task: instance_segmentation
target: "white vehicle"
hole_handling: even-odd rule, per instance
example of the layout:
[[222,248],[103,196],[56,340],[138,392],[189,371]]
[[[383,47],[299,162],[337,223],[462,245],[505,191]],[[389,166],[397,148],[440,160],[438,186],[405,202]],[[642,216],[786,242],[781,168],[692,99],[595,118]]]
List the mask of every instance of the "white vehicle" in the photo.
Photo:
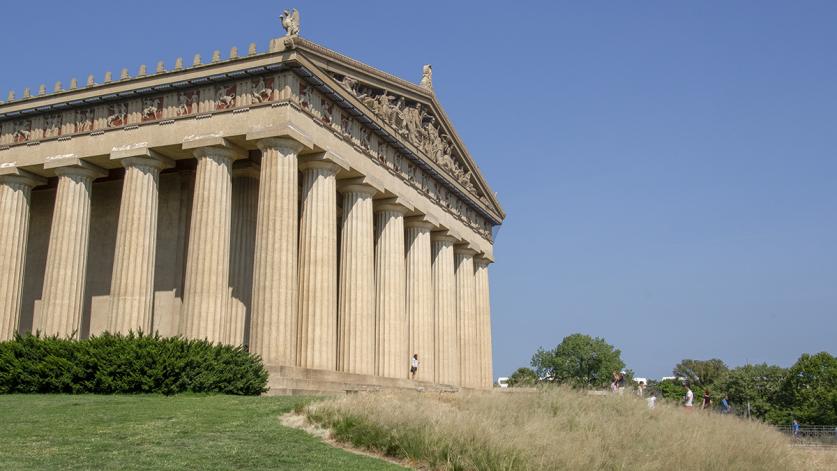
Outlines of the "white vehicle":
[[509,383],[508,385],[509,378],[507,377],[499,377],[497,380],[497,385],[501,388],[509,388]]

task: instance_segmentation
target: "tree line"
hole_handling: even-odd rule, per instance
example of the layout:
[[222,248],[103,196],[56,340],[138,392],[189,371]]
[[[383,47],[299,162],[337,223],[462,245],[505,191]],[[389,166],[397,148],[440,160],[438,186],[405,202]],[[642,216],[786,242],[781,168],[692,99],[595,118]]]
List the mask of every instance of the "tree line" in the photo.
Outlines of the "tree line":
[[[649,381],[645,394],[656,394],[664,399],[678,401],[684,397],[688,383],[697,398],[708,392],[715,405],[726,396],[738,414],[746,412],[752,417],[774,424],[788,424],[795,418],[801,423],[812,425],[837,425],[837,358],[826,352],[814,354],[803,353],[795,364],[788,368],[765,364],[751,364],[730,368],[720,359],[699,360],[685,359],[676,364],[671,372],[674,378],[662,381]],[[553,349],[538,348],[532,358],[530,367],[518,368],[509,379],[509,384],[514,387],[542,384],[561,384],[584,389],[602,389],[608,386],[614,372],[625,372],[629,384],[633,384],[633,371],[625,368],[620,351],[602,338],[581,334],[573,334],[566,337]]]

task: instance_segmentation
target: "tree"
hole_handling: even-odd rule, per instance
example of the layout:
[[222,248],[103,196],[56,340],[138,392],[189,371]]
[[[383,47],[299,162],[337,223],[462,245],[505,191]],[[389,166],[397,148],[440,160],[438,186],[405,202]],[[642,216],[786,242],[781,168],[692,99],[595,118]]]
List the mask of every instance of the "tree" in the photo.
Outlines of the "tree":
[[613,371],[621,371],[625,366],[621,358],[621,352],[609,344],[602,338],[594,338],[590,336],[581,334],[573,334],[564,338],[561,343],[552,350],[546,350],[539,348],[534,355],[531,363],[537,375],[546,381],[567,384],[576,387],[604,387],[609,384]]
[[710,386],[724,375],[729,370],[721,359],[699,360],[685,359],[676,365],[673,371],[673,375],[677,377],[682,377],[686,379],[693,385],[698,385],[704,388]]
[[509,377],[508,384],[513,387],[520,386],[532,386],[536,384],[538,380],[538,376],[536,372],[530,368],[524,367],[519,368]]
[[776,393],[785,377],[786,370],[778,366],[763,364],[756,365],[746,365],[729,370],[715,385],[717,396],[728,395],[730,401],[737,407],[745,408],[749,404],[751,415],[765,421],[770,413],[771,415],[776,408],[774,402],[776,398]]
[[781,408],[768,415],[768,420],[774,423],[787,423],[794,418],[805,424],[818,425],[831,425],[837,423],[837,359],[825,351],[814,355],[803,354],[797,362],[789,369],[776,393],[776,404]]

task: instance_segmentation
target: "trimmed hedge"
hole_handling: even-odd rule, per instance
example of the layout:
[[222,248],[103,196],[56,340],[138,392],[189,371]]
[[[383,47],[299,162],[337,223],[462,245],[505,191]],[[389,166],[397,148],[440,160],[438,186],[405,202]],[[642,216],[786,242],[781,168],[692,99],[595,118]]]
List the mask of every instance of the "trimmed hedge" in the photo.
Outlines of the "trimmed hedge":
[[178,337],[170,338],[132,333],[125,335],[106,333],[100,336],[78,341],[27,334],[5,342],[0,342],[0,393],[160,393],[168,395],[184,392],[256,395],[266,391],[268,374],[258,356],[250,354],[241,347],[215,345],[203,340],[188,340]]

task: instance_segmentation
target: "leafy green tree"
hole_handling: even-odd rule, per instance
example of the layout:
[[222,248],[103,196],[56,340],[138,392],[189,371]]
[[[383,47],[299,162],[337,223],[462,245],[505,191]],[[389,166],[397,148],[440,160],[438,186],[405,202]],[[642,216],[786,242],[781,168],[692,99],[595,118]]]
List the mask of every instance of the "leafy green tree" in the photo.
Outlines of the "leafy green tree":
[[814,355],[803,354],[800,358],[788,371],[776,393],[776,403],[779,408],[768,414],[768,420],[774,423],[787,423],[794,418],[805,424],[816,425],[830,425],[837,424],[837,359],[825,351]]
[[672,372],[674,376],[686,378],[692,386],[700,386],[704,388],[712,385],[716,381],[720,379],[729,369],[721,359],[701,360],[685,359],[676,365]]
[[769,414],[774,414],[776,394],[785,376],[786,370],[778,366],[763,364],[756,365],[746,365],[729,370],[717,383],[714,391],[719,400],[725,393],[735,408],[743,408],[738,412],[743,412],[749,403],[751,415],[762,420],[766,420]]
[[534,355],[531,364],[539,378],[543,378],[547,381],[567,384],[576,387],[604,387],[609,384],[613,371],[621,371],[625,366],[621,358],[621,352],[608,343],[602,338],[581,334],[573,334],[564,338],[561,343],[552,350],[538,349]]
[[516,370],[509,378],[508,384],[513,387],[518,386],[532,386],[536,384],[538,380],[538,376],[536,372],[530,368],[522,367]]

